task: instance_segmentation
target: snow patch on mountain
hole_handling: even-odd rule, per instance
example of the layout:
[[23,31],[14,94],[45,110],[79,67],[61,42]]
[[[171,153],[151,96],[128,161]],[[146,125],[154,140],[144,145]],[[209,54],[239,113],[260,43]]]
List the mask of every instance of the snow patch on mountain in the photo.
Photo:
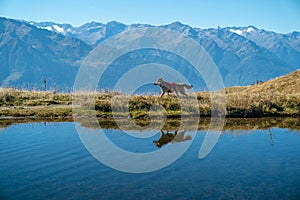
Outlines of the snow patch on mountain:
[[100,29],[104,27],[103,25],[99,25],[99,26],[90,27],[85,30],[90,31]]
[[230,29],[229,31],[237,34],[242,35],[243,33],[243,31],[241,30]]
[[53,30],[51,26],[46,26],[48,27],[39,27],[37,28],[45,29],[49,31],[53,31]]
[[57,25],[53,25],[53,28],[59,33],[64,33],[65,32],[63,28],[62,28]]
[[245,33],[249,33],[254,31],[254,28],[250,27],[246,28],[248,29],[232,29],[234,28],[229,29],[230,32],[235,33],[241,35],[245,35]]

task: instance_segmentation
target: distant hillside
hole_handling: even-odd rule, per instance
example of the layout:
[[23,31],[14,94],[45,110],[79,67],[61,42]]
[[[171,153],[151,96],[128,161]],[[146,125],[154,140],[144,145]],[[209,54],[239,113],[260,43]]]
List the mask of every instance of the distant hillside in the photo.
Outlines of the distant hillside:
[[27,23],[9,19],[1,18],[0,19],[0,86],[6,86],[38,90],[43,88],[43,80],[47,78],[47,84],[49,89],[62,90],[70,89],[73,84],[76,73],[80,65],[80,61],[93,49],[82,41],[71,37],[66,37],[60,34],[43,29],[40,29]]
[[243,116],[247,117],[249,116],[253,117],[262,116],[285,116],[289,115],[296,116],[300,116],[300,70],[298,70],[289,74],[263,83],[259,83],[251,86],[236,87],[226,88],[227,108],[227,116]]
[[300,70],[291,73],[287,75],[276,78],[266,82],[260,83],[254,85],[241,87],[235,87],[229,88],[228,87],[227,92],[243,92],[251,94],[262,94],[275,93],[283,95],[299,95],[300,93]]

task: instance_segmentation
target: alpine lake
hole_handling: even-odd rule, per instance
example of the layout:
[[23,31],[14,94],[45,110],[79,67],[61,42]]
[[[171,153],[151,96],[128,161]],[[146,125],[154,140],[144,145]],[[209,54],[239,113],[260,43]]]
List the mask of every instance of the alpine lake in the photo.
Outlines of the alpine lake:
[[[113,121],[101,119],[97,125],[87,120],[80,122],[68,121],[55,121],[17,120],[1,119],[0,124],[0,199],[105,199],[276,199],[300,199],[300,118],[253,118],[249,119],[239,118],[226,119],[221,131],[205,156],[200,156],[201,147],[206,139],[214,132],[211,128],[209,118],[200,119],[197,129],[192,129],[189,125],[181,126],[179,122],[174,119],[169,121],[163,126],[155,126],[147,127],[147,123],[137,122],[138,128],[132,129],[123,124],[125,128],[121,129],[119,125]],[[119,155],[109,149],[104,149],[103,136],[109,139],[111,145],[117,146],[121,152],[129,152],[134,155],[145,155],[145,158],[136,160],[125,156]],[[98,152],[93,152],[84,141],[85,134],[95,147],[101,147]],[[112,165],[108,162],[101,162],[101,158],[105,159],[111,157]],[[156,155],[156,160],[146,156],[152,153]],[[182,154],[176,154],[176,150],[183,150]],[[174,154],[178,155],[176,159],[171,158]],[[168,164],[163,163],[168,160],[173,160]]]

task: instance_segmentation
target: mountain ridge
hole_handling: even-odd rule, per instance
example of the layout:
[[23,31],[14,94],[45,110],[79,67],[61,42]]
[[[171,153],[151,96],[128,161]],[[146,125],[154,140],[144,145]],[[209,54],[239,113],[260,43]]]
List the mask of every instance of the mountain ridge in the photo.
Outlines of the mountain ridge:
[[[0,49],[0,61],[4,67],[1,68],[0,79],[1,86],[19,86],[31,82],[36,85],[40,84],[42,78],[37,78],[33,81],[30,81],[30,75],[34,75],[34,77],[51,75],[49,84],[57,85],[61,88],[67,87],[71,88],[77,71],[81,62],[88,53],[98,44],[109,38],[130,28],[149,27],[156,27],[149,24],[134,24],[128,25],[115,21],[109,22],[105,24],[100,22],[92,22],[86,23],[78,27],[74,27],[70,24],[61,24],[53,22],[28,22],[21,20],[16,20],[0,17],[0,34],[1,38]],[[205,29],[197,28],[193,28],[180,22],[172,22],[174,23],[158,26],[178,31],[192,38],[205,48],[216,64],[222,76],[225,86],[244,85],[252,84],[258,80],[265,81],[291,72],[300,68],[300,33],[295,31],[287,34],[277,33],[257,28],[252,25],[244,27],[222,27]],[[60,72],[60,81],[54,74]],[[44,75],[39,74],[39,71],[47,71]],[[64,78],[67,84],[62,83]],[[70,74],[67,78],[63,77]],[[6,24],[6,30],[3,24]],[[23,76],[26,71],[27,75]]]

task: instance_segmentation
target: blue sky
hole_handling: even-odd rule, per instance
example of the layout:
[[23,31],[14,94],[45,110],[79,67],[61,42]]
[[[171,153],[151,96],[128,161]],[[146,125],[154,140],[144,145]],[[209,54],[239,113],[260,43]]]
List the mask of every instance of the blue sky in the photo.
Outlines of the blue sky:
[[294,31],[300,31],[300,0],[146,0],[85,0],[4,0],[0,0],[0,16],[17,19],[22,19],[32,21],[52,21],[60,23],[69,23],[75,26],[78,26],[91,21],[96,21],[104,23],[115,20],[126,24],[139,23],[144,23],[156,25],[166,24],[178,21],[191,26],[201,28],[235,26],[246,26],[251,25],[268,30],[284,33]]

